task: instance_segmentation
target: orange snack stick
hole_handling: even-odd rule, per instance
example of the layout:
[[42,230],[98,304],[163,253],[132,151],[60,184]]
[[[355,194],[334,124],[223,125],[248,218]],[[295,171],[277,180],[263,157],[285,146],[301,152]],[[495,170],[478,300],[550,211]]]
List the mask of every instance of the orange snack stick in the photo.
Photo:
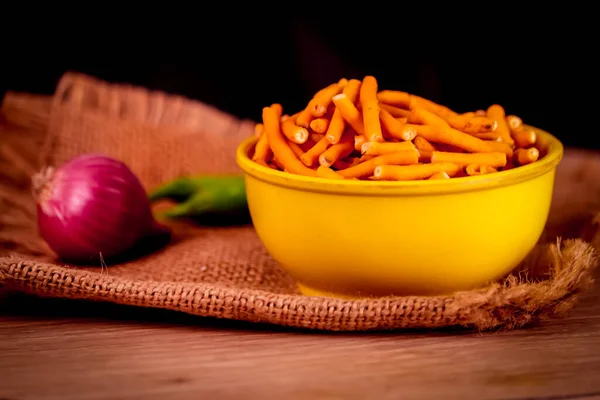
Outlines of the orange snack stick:
[[342,92],[343,93],[344,93],[353,104],[356,104],[358,100],[360,91],[362,85],[362,81],[357,79],[350,79],[347,84],[344,88]]
[[264,131],[264,126],[262,123],[258,123],[255,125],[254,134],[255,132],[255,137],[260,138],[261,135]]
[[436,151],[431,154],[431,163],[453,163],[464,166],[471,164],[484,165],[494,167],[502,167],[506,165],[507,161],[507,157],[505,153],[498,152],[478,153],[454,153],[448,152]]
[[355,135],[354,140],[354,146],[355,150],[360,151],[361,151],[362,147],[362,146],[367,140],[366,136],[362,135]]
[[335,144],[330,147],[319,156],[319,164],[322,166],[329,167],[333,165],[337,160],[342,159],[350,155],[354,150],[354,136],[351,130],[346,129],[339,143]]
[[386,154],[366,160],[352,167],[342,170],[337,172],[346,178],[359,178],[372,175],[373,171],[376,166],[384,164],[395,165],[403,165],[416,164],[419,159],[419,154],[417,150],[407,150],[399,152]]
[[356,107],[346,94],[342,93],[341,94],[334,96],[332,100],[343,119],[360,135],[364,135],[365,133],[362,116]]
[[283,115],[283,109],[282,105],[278,103],[275,103],[271,105],[271,109],[272,107],[277,113],[280,119],[281,119]]
[[520,128],[513,132],[513,136],[515,144],[516,144],[517,148],[523,148],[531,146],[535,144],[537,140],[537,133],[533,130],[527,130]]
[[488,141],[502,141],[502,137],[498,134],[494,132],[488,132],[484,133],[477,133],[472,135],[480,139]]
[[478,115],[474,112],[464,112],[466,113],[459,114],[459,116],[468,118],[472,118],[477,116]]
[[474,176],[479,175],[481,174],[480,169],[481,166],[480,166],[476,164],[468,164],[464,169],[466,174],[470,176]]
[[513,144],[514,142],[510,134],[509,128],[506,121],[506,117],[504,108],[498,104],[494,104],[487,108],[487,117],[497,122],[497,126],[495,132],[499,134],[503,141],[508,143]]
[[437,104],[425,99],[417,97],[418,100],[414,101],[412,107],[412,112],[409,118],[409,122],[413,123],[444,127],[448,126],[466,133],[480,133],[493,131],[497,127],[497,122],[484,116],[474,116],[470,118],[458,114],[446,107]]
[[296,123],[299,113],[290,117],[281,123],[281,129],[288,140],[298,144],[303,144],[308,140],[309,134],[307,129],[297,125]]
[[426,110],[434,114],[439,117],[444,119],[459,115],[449,108],[445,106],[436,103],[432,101],[416,95],[410,95],[410,104],[409,109],[413,110],[417,108],[421,108]]
[[315,133],[311,133],[310,136],[310,140],[311,140],[316,143],[320,141],[325,135],[323,134]]
[[373,172],[373,178],[379,180],[385,180],[402,181],[428,179],[436,173],[444,172],[449,176],[454,176],[461,170],[460,166],[456,164],[447,162],[448,163],[426,164],[404,165],[403,166],[395,165],[377,165]]
[[339,82],[330,85],[318,91],[308,103],[306,107],[299,114],[296,123],[300,126],[308,129],[310,126],[310,122],[316,117],[322,117],[327,111],[327,107],[323,104],[329,104],[327,101],[327,95],[329,99],[343,89]]
[[522,119],[517,116],[513,115],[509,115],[505,117],[506,123],[510,131],[513,131],[518,129],[522,127],[523,124]]
[[327,119],[322,117],[314,119],[310,123],[310,127],[313,131],[317,133],[324,134],[327,130],[330,123],[331,122]]
[[478,116],[470,118],[463,117],[463,116],[458,115],[456,116],[451,116],[446,118],[447,123],[453,128],[461,131],[467,133],[478,133],[491,132],[496,129],[498,124],[497,121],[490,119],[486,117]]
[[342,180],[345,178],[344,177],[335,171],[328,167],[326,167],[322,165],[320,165],[317,169],[317,176],[325,178]]
[[304,154],[304,150],[297,144],[291,141],[288,141],[288,144],[293,153],[297,156],[296,157],[300,159],[300,157]]
[[408,122],[413,124],[428,125],[435,127],[450,128],[450,127],[446,120],[432,112],[427,110],[424,108],[414,108],[411,113],[408,119]]
[[450,179],[450,176],[444,171],[442,171],[434,174],[427,179],[430,180],[437,180]]
[[267,140],[273,154],[284,169],[291,173],[310,176],[316,176],[316,172],[304,165],[296,156],[288,144],[281,132],[280,127],[280,117],[275,109],[271,107],[264,107],[262,114],[263,122],[265,129]]
[[[328,139],[331,144],[335,144],[339,142],[346,126],[346,122],[341,112],[336,105],[334,112],[326,132]],[[345,87],[342,92],[350,103],[354,104],[357,100],[362,82],[356,79],[351,79]]]
[[337,94],[339,94],[347,84],[349,82],[343,77],[338,83],[330,85],[325,88],[320,90],[312,99],[312,104],[309,104],[310,108],[310,112],[312,113],[313,117],[320,117],[324,116],[327,112],[328,108],[331,103],[331,98]]
[[419,162],[422,163],[427,163],[431,162],[431,157],[433,153],[433,151],[427,150],[418,150],[419,154]]
[[482,165],[470,164],[465,167],[465,171],[467,175],[472,176],[489,174],[495,172],[497,172],[497,169],[493,167],[484,165]]
[[416,136],[413,141],[413,142],[415,146],[419,151],[423,150],[432,152],[437,150],[436,147],[424,138],[420,136]]
[[410,95],[406,92],[391,90],[381,90],[377,95],[378,101],[384,104],[407,109],[410,105]]
[[417,136],[417,132],[413,129],[406,128],[406,123],[402,123],[402,122],[396,119],[385,109],[380,109],[380,118],[381,124],[389,134],[392,137],[407,141],[413,140]]
[[360,104],[362,109],[364,133],[369,141],[383,141],[383,134],[380,119],[380,110],[377,97],[378,84],[375,78],[369,75],[364,77],[360,90]]
[[444,143],[439,143],[435,146],[437,146],[437,151],[447,152],[456,153],[464,153],[466,152],[462,149],[456,146]]
[[254,155],[253,153],[252,160],[264,166],[266,166],[271,154],[271,150],[267,139],[267,135],[265,131],[263,131],[258,140],[255,146]]
[[298,145],[298,147],[300,147],[304,153],[311,149],[318,141],[313,141],[312,139],[302,144]]
[[407,110],[397,107],[389,105],[384,103],[379,103],[380,108],[385,110],[389,113],[395,118],[407,118],[411,115],[411,111]]
[[475,115],[480,116],[487,116],[487,112],[484,110],[477,110],[476,112],[475,110]]
[[376,157],[377,156],[363,155],[359,157],[359,164],[372,159]]
[[307,167],[312,167],[318,160],[321,154],[327,150],[331,145],[328,140],[326,136],[323,136],[323,138],[301,156],[300,158],[303,164]]
[[[418,135],[424,138],[430,142],[452,145],[469,152],[492,152],[493,150],[488,143],[476,137],[449,127],[437,126],[425,126],[411,125],[407,124],[407,128],[413,126]],[[423,110],[424,114],[429,112]]]
[[361,154],[365,155],[376,156],[386,154],[399,152],[409,150],[415,150],[416,148],[414,144],[408,140],[404,142],[366,142],[362,144],[361,149]]
[[488,174],[492,173],[497,172],[497,169],[493,167],[483,165],[485,166],[480,166],[480,172],[483,174]]
[[513,146],[505,142],[497,141],[486,141],[487,144],[491,147],[494,152],[504,152],[507,156],[508,160],[509,159],[513,156],[514,150],[513,151]]
[[360,161],[358,157],[347,157],[349,158],[341,159],[338,160],[331,166],[337,170],[346,169],[356,165],[360,163]]
[[525,165],[530,164],[538,160],[539,156],[539,151],[536,147],[532,147],[527,149],[523,148],[517,149],[515,152],[514,157],[516,161],[519,165]]
[[289,172],[281,162],[274,156],[272,159],[272,160],[271,164],[273,168],[282,171]]
[[[463,153],[470,153],[462,149],[453,145],[442,143],[436,143],[437,151],[441,152],[456,153],[460,154]],[[491,153],[492,150],[487,151]]]
[[[384,141],[394,141],[397,139],[404,140],[405,137],[412,137],[413,134],[416,135],[411,129],[404,129],[404,126],[407,122],[407,118],[401,118],[394,118],[396,122],[385,121],[389,126],[391,122],[391,124],[399,127],[401,123],[403,127],[400,131],[400,133],[396,133],[396,136],[392,135],[383,122],[381,122],[382,131],[384,139]],[[380,114],[382,110],[384,109],[380,109]],[[381,120],[381,114],[380,116],[380,122]]]

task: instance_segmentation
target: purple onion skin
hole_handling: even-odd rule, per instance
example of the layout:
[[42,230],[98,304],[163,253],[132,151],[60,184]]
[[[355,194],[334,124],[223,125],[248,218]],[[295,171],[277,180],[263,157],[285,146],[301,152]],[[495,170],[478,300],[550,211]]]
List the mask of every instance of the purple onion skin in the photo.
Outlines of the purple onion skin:
[[37,203],[39,232],[50,247],[60,258],[68,262],[81,263],[96,262],[101,259],[108,260],[122,255],[133,247],[136,243],[149,234],[156,225],[151,211],[150,204],[145,190],[138,179],[124,163],[104,155],[91,153],[79,156],[66,163],[56,170],[43,176],[39,174],[34,180],[34,191]]

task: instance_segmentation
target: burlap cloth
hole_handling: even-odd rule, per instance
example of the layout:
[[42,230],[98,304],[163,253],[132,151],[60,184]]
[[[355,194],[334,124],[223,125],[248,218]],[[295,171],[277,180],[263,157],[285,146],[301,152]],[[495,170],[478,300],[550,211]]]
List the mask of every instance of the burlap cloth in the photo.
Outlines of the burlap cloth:
[[[149,255],[142,255],[129,262],[104,268],[100,266],[78,267],[57,264],[36,232],[34,204],[29,193],[29,176],[43,164],[57,165],[78,154],[90,151],[103,151],[125,161],[148,188],[183,174],[238,170],[233,156],[236,145],[253,132],[253,122],[239,120],[202,103],[137,87],[109,84],[83,75],[68,73],[61,80],[51,100],[38,96],[10,93],[4,98],[0,167],[0,279],[5,286],[45,296],[98,300],[131,305],[175,310],[196,315],[270,323],[288,326],[340,331],[461,326],[483,329],[519,327],[548,318],[563,316],[573,305],[578,295],[592,284],[592,271],[596,264],[596,254],[590,242],[596,240],[597,226],[591,219],[598,206],[600,162],[570,171],[559,169],[550,221],[540,244],[520,267],[503,281],[482,289],[438,297],[395,297],[349,300],[302,296],[298,291],[293,280],[269,257],[251,226],[223,228],[196,226],[184,223],[174,224],[175,237],[172,243]],[[586,179],[592,188],[581,190]]]

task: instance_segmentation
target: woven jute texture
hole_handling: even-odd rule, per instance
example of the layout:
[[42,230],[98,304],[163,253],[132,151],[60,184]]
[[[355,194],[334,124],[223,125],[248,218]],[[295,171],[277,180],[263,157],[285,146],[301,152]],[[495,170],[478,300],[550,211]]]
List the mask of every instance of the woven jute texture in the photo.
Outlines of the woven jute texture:
[[170,309],[197,315],[269,323],[295,327],[340,331],[463,326],[481,329],[515,328],[545,319],[562,316],[572,308],[578,295],[592,284],[592,271],[596,265],[596,253],[591,242],[597,240],[598,221],[592,222],[593,213],[600,201],[571,198],[585,183],[593,186],[587,193],[600,194],[600,184],[595,178],[600,172],[600,163],[570,170],[567,161],[557,175],[557,190],[548,227],[541,242],[522,265],[504,280],[482,289],[434,297],[393,297],[346,300],[304,296],[299,293],[294,282],[268,255],[251,226],[221,228],[197,226],[181,223],[173,225],[175,234],[172,242],[156,251],[108,268],[100,266],[77,267],[57,263],[37,234],[35,223],[35,208],[29,192],[29,175],[43,165],[59,165],[73,156],[90,151],[102,151],[126,162],[148,189],[180,174],[238,170],[234,158],[235,147],[244,138],[252,134],[253,122],[240,120],[199,102],[127,85],[109,84],[84,75],[68,73],[61,80],[53,97],[49,99],[12,93],[4,99],[0,163],[2,178],[0,186],[0,280],[7,286],[45,296],[96,300],[147,307]]

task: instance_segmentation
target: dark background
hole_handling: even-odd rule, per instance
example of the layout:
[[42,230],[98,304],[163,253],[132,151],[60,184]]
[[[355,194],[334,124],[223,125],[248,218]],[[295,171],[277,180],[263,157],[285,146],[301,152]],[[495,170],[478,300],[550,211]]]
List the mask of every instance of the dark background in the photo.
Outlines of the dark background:
[[[452,8],[472,10],[447,15],[439,10],[434,14],[426,8],[418,11],[397,8],[383,9],[379,3],[362,3],[365,10],[377,8],[379,14],[372,18],[358,8],[347,14],[310,11],[319,3],[303,3],[295,12],[243,12],[223,18],[219,13],[204,14],[202,23],[179,22],[171,17],[158,22],[139,19],[126,23],[126,18],[95,21],[72,17],[51,24],[42,18],[24,25],[5,14],[5,34],[0,71],[0,94],[9,89],[51,94],[61,74],[68,70],[84,72],[109,81],[132,83],[183,95],[206,102],[240,117],[259,120],[262,106],[278,102],[293,113],[303,107],[315,91],[342,77],[362,78],[366,74],[374,75],[382,88],[403,90],[424,96],[462,112],[485,108],[494,102],[503,105],[508,113],[521,116],[525,122],[554,133],[567,145],[600,148],[596,94],[597,88],[595,53],[597,49],[595,23],[586,22],[592,14],[589,10],[563,7],[552,10],[545,6],[543,18],[538,10],[527,16],[521,8],[502,6],[505,12],[479,10],[473,6]],[[181,10],[179,15],[184,16],[192,11]]]

